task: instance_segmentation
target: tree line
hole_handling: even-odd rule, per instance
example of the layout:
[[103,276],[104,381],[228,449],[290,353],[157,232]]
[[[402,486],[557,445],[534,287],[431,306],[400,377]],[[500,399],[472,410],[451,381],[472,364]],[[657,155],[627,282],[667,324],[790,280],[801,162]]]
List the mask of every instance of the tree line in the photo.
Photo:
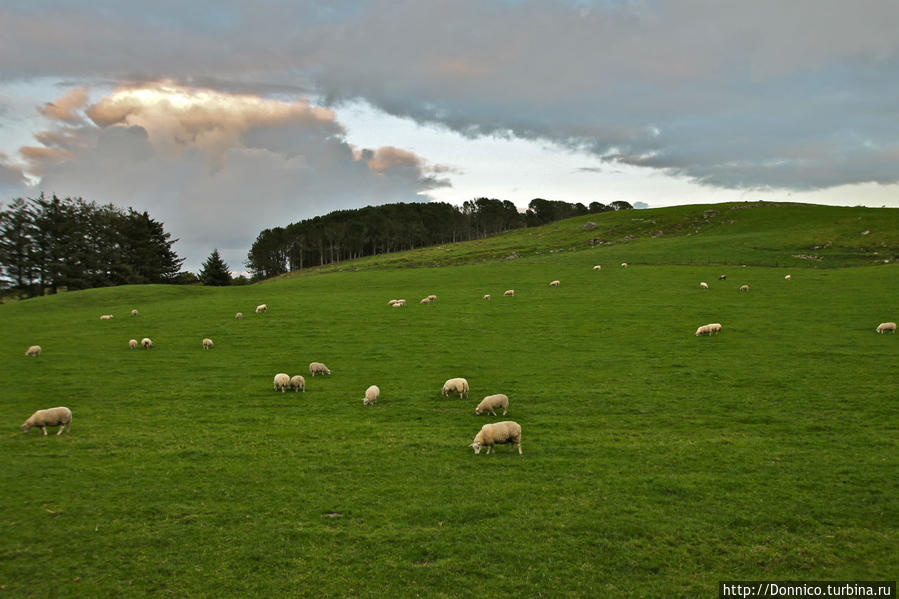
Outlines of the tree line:
[[487,198],[478,198],[463,203],[461,207],[441,202],[415,203],[396,203],[351,210],[341,210],[288,225],[264,230],[258,235],[249,252],[246,264],[254,279],[264,279],[288,272],[367,256],[459,241],[483,238],[520,228],[537,226],[578,215],[633,208],[628,202],[619,201],[606,205],[594,201],[589,206],[539,198],[532,200],[524,214],[511,202]]
[[31,297],[56,292],[62,288],[70,290],[125,284],[176,282],[183,261],[171,247],[177,240],[164,230],[163,224],[150,217],[148,213],[85,201],[80,198],[47,198],[42,194],[37,198],[14,198],[0,214],[0,272],[8,284],[22,296]]

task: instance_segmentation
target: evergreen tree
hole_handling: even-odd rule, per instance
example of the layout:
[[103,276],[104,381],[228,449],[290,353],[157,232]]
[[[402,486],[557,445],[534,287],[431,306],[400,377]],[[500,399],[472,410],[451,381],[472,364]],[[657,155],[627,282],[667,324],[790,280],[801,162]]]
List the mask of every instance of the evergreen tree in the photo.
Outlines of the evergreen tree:
[[220,256],[216,248],[203,264],[199,274],[199,279],[204,285],[217,286],[223,286],[230,285],[232,281],[229,267]]

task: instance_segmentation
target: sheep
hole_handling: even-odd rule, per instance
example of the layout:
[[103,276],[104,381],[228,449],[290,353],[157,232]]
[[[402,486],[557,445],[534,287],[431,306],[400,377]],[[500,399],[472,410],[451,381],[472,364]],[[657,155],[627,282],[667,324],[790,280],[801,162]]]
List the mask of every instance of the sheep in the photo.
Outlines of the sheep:
[[703,289],[708,289],[709,287],[707,283],[705,282],[700,282],[700,287]]
[[436,301],[437,299],[437,295],[431,294],[432,295],[428,295],[427,298],[428,299],[432,302]]
[[504,292],[504,296],[514,296],[515,294],[514,289],[509,289]]
[[490,294],[486,294],[483,296],[483,300],[488,300],[488,302],[491,298],[491,296]]
[[243,319],[243,315],[242,312],[237,312],[234,318],[238,320],[239,320]]
[[397,299],[399,300],[395,300],[395,306],[399,306],[404,307],[406,304],[406,299]]
[[785,275],[784,279],[787,280],[791,280],[791,276],[792,275],[788,274],[786,275]]
[[557,287],[560,286],[560,281],[558,280],[554,280],[549,283],[549,286],[553,287]]
[[25,356],[29,356],[38,357],[41,355],[41,347],[38,345],[32,345],[25,351]]
[[443,385],[441,393],[446,396],[451,392],[458,392],[461,400],[463,394],[467,395],[469,391],[469,385],[466,379],[462,378],[453,378],[447,380]]
[[518,453],[522,455],[521,440],[521,427],[517,422],[511,421],[501,421],[503,422],[485,424],[477,434],[470,446],[474,449],[475,454],[478,455],[482,447],[486,446],[487,450],[486,454],[490,454],[495,448],[495,444],[510,444],[510,452],[514,450],[516,444],[518,447]]
[[393,306],[391,307],[398,308],[404,307],[405,304],[403,303],[397,302],[391,305]]
[[722,329],[722,325],[719,323],[711,323],[707,325],[706,325],[711,330],[710,334],[715,334],[720,333]]
[[138,347],[138,343],[136,339],[132,339],[128,341],[129,348],[131,349],[135,349]]
[[475,413],[478,415],[489,411],[491,415],[496,416],[495,410],[502,409],[505,416],[508,408],[509,400],[505,394],[496,394],[484,397],[475,409]]
[[105,314],[100,316],[100,320],[109,320],[113,318],[113,315],[107,314]]
[[132,309],[131,312],[131,316],[133,317],[138,316],[138,310],[136,309]]
[[427,304],[431,303],[431,300],[427,297],[420,299],[420,304]]
[[703,325],[699,327],[698,327],[694,336],[711,335],[711,330],[708,325]]
[[628,263],[624,262],[620,264],[622,268],[626,268],[628,267]]
[[891,331],[894,335],[895,334],[897,326],[896,322],[885,322],[880,324],[879,324],[875,331],[881,335],[887,331]]
[[22,431],[27,433],[32,427],[39,427],[45,436],[47,435],[46,426],[60,426],[56,436],[60,435],[65,431],[70,431],[72,418],[72,411],[66,407],[56,407],[48,409],[38,410],[31,415],[21,426]]
[[141,341],[141,346],[146,349],[148,349],[152,348],[153,344],[151,340],[150,339],[145,337]]
[[285,373],[279,373],[274,376],[273,383],[273,390],[280,390],[283,394],[290,383],[290,377]]
[[263,313],[267,311],[267,305],[265,304],[260,304],[255,308],[255,312],[258,314],[259,313]]
[[726,278],[727,278],[725,274],[721,274],[720,276],[719,274],[718,280],[726,280]]
[[317,374],[326,374],[330,376],[331,372],[323,363],[317,362],[310,362],[309,367],[310,373],[314,376]]
[[593,271],[599,271],[602,269],[601,265],[594,265],[593,267]]
[[370,385],[365,392],[365,396],[362,400],[364,405],[374,405],[379,397],[380,393],[379,387],[375,385]]
[[392,299],[388,301],[388,305],[389,305],[393,306],[398,300],[396,299]]
[[749,289],[749,285],[743,284],[739,289],[740,292],[748,291]]
[[305,378],[301,375],[296,375],[291,377],[289,382],[291,389],[295,392],[299,390],[305,391]]
[[213,348],[213,342],[212,340],[208,338],[204,338],[202,341],[202,345],[203,349],[208,349],[206,350]]

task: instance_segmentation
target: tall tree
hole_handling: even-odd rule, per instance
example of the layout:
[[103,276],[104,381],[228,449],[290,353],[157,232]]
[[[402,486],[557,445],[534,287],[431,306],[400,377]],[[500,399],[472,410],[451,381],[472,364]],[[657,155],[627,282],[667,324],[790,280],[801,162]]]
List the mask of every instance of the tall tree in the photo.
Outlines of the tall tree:
[[199,274],[199,279],[204,285],[215,286],[225,286],[230,285],[232,281],[229,268],[219,254],[216,247],[203,264]]

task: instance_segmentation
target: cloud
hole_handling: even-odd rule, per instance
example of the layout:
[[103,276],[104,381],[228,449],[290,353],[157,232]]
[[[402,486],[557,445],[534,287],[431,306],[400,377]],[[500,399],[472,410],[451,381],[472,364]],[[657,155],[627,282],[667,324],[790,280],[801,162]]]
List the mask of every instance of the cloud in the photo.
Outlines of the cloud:
[[88,102],[87,90],[84,86],[71,90],[53,102],[50,102],[38,108],[38,112],[47,119],[61,121],[72,124],[76,124],[81,122],[82,118],[80,111]]
[[394,147],[357,150],[345,141],[345,131],[330,109],[312,106],[306,97],[289,102],[183,87],[166,82],[143,87],[119,89],[84,108],[80,126],[68,125],[76,119],[51,122],[51,128],[36,135],[41,145],[20,148],[30,173],[41,178],[39,190],[147,210],[181,240],[175,250],[189,258],[187,266],[196,268],[215,246],[234,269],[240,267],[255,236],[264,228],[280,226],[332,210],[396,201],[423,201],[426,190],[450,184],[435,177],[426,161],[412,153]]

